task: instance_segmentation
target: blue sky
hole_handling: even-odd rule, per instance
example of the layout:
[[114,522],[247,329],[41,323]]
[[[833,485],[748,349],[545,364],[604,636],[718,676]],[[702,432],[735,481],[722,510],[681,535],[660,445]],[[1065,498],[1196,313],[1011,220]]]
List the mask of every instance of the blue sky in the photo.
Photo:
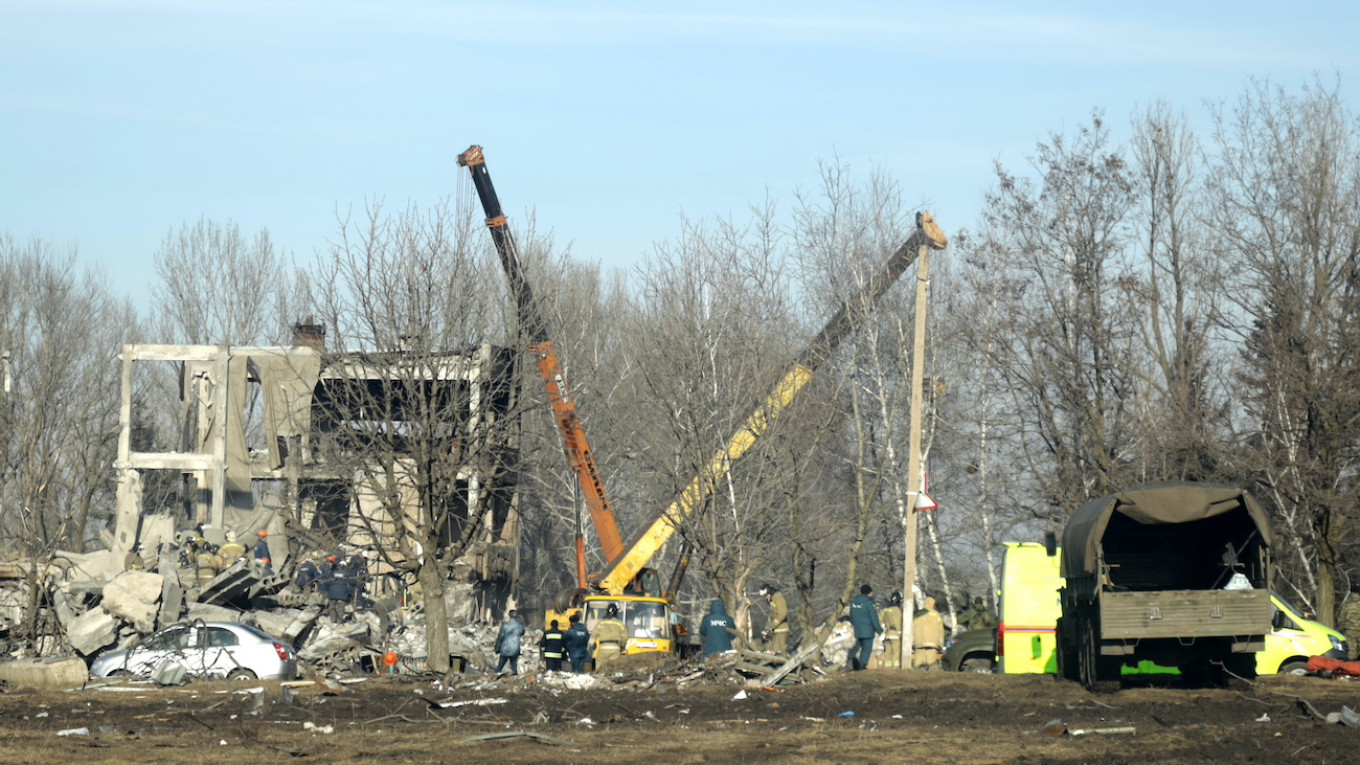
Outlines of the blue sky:
[[0,0],[0,231],[79,250],[80,263],[103,269],[117,290],[141,301],[153,276],[150,259],[168,231],[201,218],[237,222],[248,235],[267,227],[277,246],[307,258],[337,232],[336,213],[381,198],[390,206],[429,204],[458,192],[457,154],[476,142],[482,146],[511,224],[529,212],[578,258],[627,269],[679,231],[679,217],[744,216],[748,204],[772,196],[788,208],[795,188],[816,185],[818,162],[839,158],[860,179],[879,169],[898,179],[910,203],[927,203],[947,231],[973,226],[996,161],[1022,169],[1037,140],[1081,125],[1096,107],[1116,126],[1158,98],[1185,112],[1207,138],[1206,101],[1233,101],[1253,76],[1295,89],[1316,74],[1346,82],[1360,60],[1360,4],[1235,2],[808,2],[688,3],[338,1]]

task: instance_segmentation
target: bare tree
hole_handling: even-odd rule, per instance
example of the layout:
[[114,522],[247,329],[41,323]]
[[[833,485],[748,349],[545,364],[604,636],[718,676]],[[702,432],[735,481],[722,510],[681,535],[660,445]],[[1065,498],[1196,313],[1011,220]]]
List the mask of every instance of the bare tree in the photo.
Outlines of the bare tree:
[[1329,622],[1335,612],[1338,571],[1356,544],[1357,462],[1357,418],[1360,390],[1357,260],[1360,256],[1360,147],[1354,114],[1347,109],[1338,89],[1316,83],[1297,95],[1257,82],[1246,91],[1231,112],[1216,114],[1216,155],[1211,178],[1213,228],[1218,248],[1234,267],[1231,292],[1246,319],[1241,403],[1250,422],[1249,447],[1242,463],[1288,533],[1279,535],[1288,551],[1276,557],[1300,594],[1315,592],[1318,613]]
[[59,253],[40,239],[23,246],[0,234],[0,403],[0,541],[11,554],[31,563],[26,620],[18,634],[25,639],[36,637],[40,600],[38,563],[59,549],[82,552],[112,515],[113,493],[112,471],[118,431],[118,401],[108,392],[117,390],[119,377],[118,352],[127,336],[137,332],[136,314],[128,302],[114,298],[98,274],[75,269],[75,252]]
[[157,333],[166,341],[193,344],[282,344],[289,340],[289,328],[300,316],[295,314],[293,284],[286,254],[277,251],[267,229],[261,229],[252,239],[244,236],[235,222],[220,224],[205,218],[168,233],[154,256],[154,270],[160,281],[151,290],[158,317]]
[[[422,589],[427,625],[427,650],[432,669],[446,671],[449,657],[445,589],[451,566],[477,544],[493,540],[483,554],[511,556],[494,586],[509,595],[517,540],[507,522],[510,499],[495,489],[512,485],[515,390],[460,383],[475,350],[505,327],[499,312],[498,273],[490,267],[489,245],[469,214],[457,215],[443,204],[425,212],[414,206],[391,215],[374,203],[361,219],[344,221],[337,241],[318,262],[311,280],[317,312],[333,330],[327,344],[344,359],[325,392],[331,415],[317,426],[327,434],[317,444],[318,453],[343,476],[352,475],[355,487],[375,508],[362,516],[386,564],[414,574]],[[504,399],[503,407],[477,406],[475,399]]]
[[1054,520],[1063,520],[1087,499],[1119,489],[1130,482],[1132,457],[1142,435],[1135,426],[1134,329],[1126,311],[1128,222],[1132,201],[1127,162],[1111,147],[1103,120],[1097,115],[1071,139],[1059,135],[1040,145],[1034,162],[1040,179],[1037,186],[998,167],[998,189],[989,195],[982,246],[1003,254],[994,277],[1011,283],[1015,296],[1009,329],[996,347],[1008,389],[1015,398],[1022,438],[1043,446],[1026,450],[1026,472],[1042,492]]

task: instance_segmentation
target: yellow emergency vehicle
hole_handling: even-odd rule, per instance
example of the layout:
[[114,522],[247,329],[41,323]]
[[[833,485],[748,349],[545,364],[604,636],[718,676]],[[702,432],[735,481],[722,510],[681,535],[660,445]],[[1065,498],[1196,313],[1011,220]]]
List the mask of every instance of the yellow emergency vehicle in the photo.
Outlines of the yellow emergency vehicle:
[[[1007,542],[1004,551],[997,634],[995,672],[1007,674],[1057,674],[1056,625],[1061,613],[1059,591],[1064,585],[1061,569],[1061,549],[1054,544]],[[1272,593],[1272,631],[1265,637],[1265,649],[1256,654],[1257,675],[1304,672],[1310,655],[1344,659],[1347,655],[1346,639],[1340,632],[1307,618],[1277,595]],[[1176,671],[1152,665],[1128,670],[1150,672]]]

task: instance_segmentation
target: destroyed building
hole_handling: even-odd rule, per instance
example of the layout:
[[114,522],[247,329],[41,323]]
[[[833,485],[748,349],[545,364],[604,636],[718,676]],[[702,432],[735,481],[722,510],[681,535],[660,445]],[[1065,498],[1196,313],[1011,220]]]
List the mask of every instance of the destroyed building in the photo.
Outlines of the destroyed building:
[[[450,568],[450,583],[468,596],[463,618],[497,618],[511,593],[518,568],[517,430],[513,415],[517,395],[514,352],[487,344],[450,352],[411,349],[385,353],[327,352],[324,328],[310,319],[295,326],[294,345],[281,347],[128,345],[123,348],[122,416],[117,470],[118,498],[114,531],[104,539],[115,566],[137,544],[145,556],[170,547],[185,530],[201,524],[204,537],[218,545],[230,531],[249,547],[258,529],[267,529],[274,572],[289,573],[298,559],[340,549],[369,553],[374,596],[399,599],[412,578],[403,564],[427,551],[421,541],[422,524],[438,518],[436,554],[449,544],[466,545],[466,551]],[[176,451],[137,451],[132,448],[133,402],[147,400],[137,389],[157,376],[178,375],[180,445]],[[146,507],[141,488],[145,475],[156,470],[180,480],[179,507]],[[218,603],[241,596],[227,582]],[[213,593],[200,593],[199,601],[214,602]]]

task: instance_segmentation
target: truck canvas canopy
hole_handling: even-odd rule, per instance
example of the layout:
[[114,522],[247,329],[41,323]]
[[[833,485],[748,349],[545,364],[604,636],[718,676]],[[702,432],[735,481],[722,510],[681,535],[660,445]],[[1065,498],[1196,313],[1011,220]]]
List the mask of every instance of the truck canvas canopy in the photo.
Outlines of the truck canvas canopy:
[[[1256,588],[1267,588],[1265,559],[1272,542],[1267,514],[1250,494],[1239,488],[1201,483],[1182,482],[1150,484],[1089,501],[1079,508],[1067,525],[1063,535],[1063,574],[1069,581],[1104,574],[1112,577],[1113,584],[1141,590],[1136,581],[1119,582],[1120,573],[1149,570],[1121,559],[1123,551],[1162,550],[1169,560],[1182,560],[1202,569],[1202,576],[1191,572],[1180,572],[1185,589],[1211,589],[1224,587],[1234,568],[1242,571]],[[1147,583],[1147,589],[1164,588],[1166,583]],[[1195,549],[1212,543],[1215,549]],[[1099,571],[1102,561],[1107,571]],[[1148,544],[1155,536],[1157,544]]]

